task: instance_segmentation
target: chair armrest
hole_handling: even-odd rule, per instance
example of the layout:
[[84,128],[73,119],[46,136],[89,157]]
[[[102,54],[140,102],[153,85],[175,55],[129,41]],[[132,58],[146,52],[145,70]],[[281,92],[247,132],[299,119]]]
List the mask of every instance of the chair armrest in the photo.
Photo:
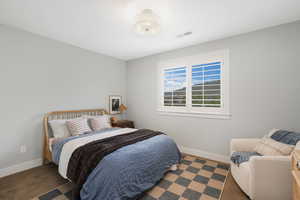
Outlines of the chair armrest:
[[230,154],[232,154],[232,152],[242,151],[253,152],[255,147],[259,142],[262,139],[256,138],[240,138],[236,139],[232,139],[230,145]]
[[266,191],[272,191],[272,194],[269,193],[268,196],[272,195],[272,199],[276,200],[279,199],[292,199],[287,197],[291,195],[291,190],[292,186],[291,185],[292,181],[291,172],[291,156],[255,156],[250,158],[249,166],[250,170],[250,192],[253,199],[265,199]]

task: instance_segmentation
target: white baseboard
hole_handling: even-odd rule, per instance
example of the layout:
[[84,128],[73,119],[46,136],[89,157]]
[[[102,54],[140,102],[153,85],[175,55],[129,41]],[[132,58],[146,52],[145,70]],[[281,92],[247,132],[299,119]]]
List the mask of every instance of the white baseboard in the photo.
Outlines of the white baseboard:
[[0,169],[0,178],[6,176],[13,174],[29,169],[42,165],[42,159],[40,158],[41,159],[37,159],[29,161],[24,162],[16,165],[10,166],[9,167]]
[[219,162],[229,163],[230,161],[229,156],[222,155],[214,153],[204,151],[196,149],[186,147],[182,146],[179,146],[180,151],[184,153],[193,155],[205,158],[212,160],[221,161]]

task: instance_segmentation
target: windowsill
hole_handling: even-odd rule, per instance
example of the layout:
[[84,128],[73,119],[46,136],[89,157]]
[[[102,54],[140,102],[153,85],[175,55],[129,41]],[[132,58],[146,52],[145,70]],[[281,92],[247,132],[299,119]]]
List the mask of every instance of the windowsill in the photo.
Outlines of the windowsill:
[[185,117],[197,117],[201,118],[216,119],[227,119],[225,120],[231,119],[232,115],[228,113],[229,114],[217,113],[208,113],[194,112],[176,111],[168,111],[159,109],[156,111],[158,111],[160,115],[176,116]]

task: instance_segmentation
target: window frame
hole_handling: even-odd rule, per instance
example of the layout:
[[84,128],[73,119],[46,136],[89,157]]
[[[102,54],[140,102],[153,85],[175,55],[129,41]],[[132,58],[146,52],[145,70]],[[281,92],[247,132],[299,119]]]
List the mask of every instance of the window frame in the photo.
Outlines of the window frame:
[[[230,117],[229,106],[229,49],[220,50],[203,54],[193,55],[195,56],[184,57],[162,61],[158,65],[158,78],[159,82],[158,87],[159,95],[158,108],[157,110],[162,114],[182,116],[191,116],[213,118],[223,118],[225,119]],[[221,62],[221,78],[220,82],[221,96],[221,108],[207,107],[192,107],[192,66],[202,64],[209,63],[213,62]],[[164,70],[169,69],[176,68],[178,67],[187,67],[186,74],[187,72],[186,81],[186,107],[176,107],[164,106]]]

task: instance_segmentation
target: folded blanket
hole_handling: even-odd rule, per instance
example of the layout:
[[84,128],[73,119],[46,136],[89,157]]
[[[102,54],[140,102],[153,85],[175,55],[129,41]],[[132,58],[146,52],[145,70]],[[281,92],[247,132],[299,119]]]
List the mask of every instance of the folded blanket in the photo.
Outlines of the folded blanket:
[[127,134],[121,135],[116,136],[95,141],[82,146],[75,150],[72,155],[68,165],[67,176],[75,185],[73,189],[73,199],[80,199],[80,191],[88,176],[103,158],[107,155],[125,146],[139,142],[150,138],[159,135],[164,134],[161,132],[157,132],[145,129],[141,129]]
[[256,152],[233,152],[231,156],[231,161],[235,164],[239,166],[241,163],[246,162],[251,158],[249,157],[256,156],[262,156],[262,155]]
[[272,134],[271,138],[279,142],[286,144],[292,145],[296,145],[299,140],[300,142],[300,133],[289,131],[283,130],[279,130]]

